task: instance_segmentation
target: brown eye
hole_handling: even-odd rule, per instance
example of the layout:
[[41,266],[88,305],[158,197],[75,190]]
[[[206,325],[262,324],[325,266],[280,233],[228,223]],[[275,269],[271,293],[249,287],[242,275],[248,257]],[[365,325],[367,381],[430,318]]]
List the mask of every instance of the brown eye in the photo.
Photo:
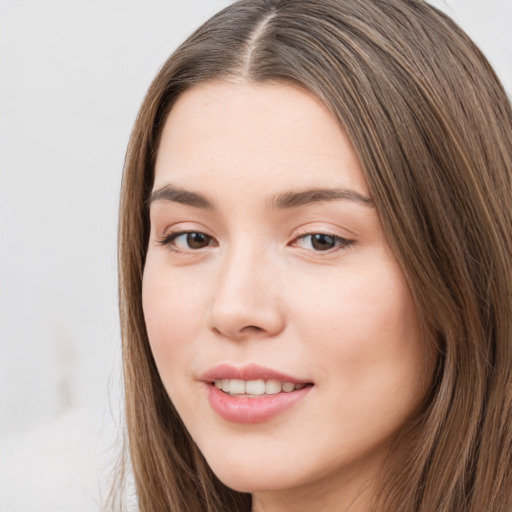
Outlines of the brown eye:
[[186,235],[186,242],[187,246],[191,249],[201,249],[210,245],[211,239],[208,235],[198,232],[193,232]]
[[299,237],[294,244],[306,249],[316,252],[326,252],[334,250],[346,248],[354,244],[354,240],[345,239],[339,236],[333,235],[326,233],[311,233]]
[[161,245],[168,246],[173,252],[182,252],[200,250],[210,246],[215,245],[215,240],[210,236],[201,232],[177,232],[169,235],[159,242]]
[[331,249],[336,246],[336,238],[330,235],[326,234],[315,234],[311,236],[311,245],[315,250],[319,251],[323,251]]

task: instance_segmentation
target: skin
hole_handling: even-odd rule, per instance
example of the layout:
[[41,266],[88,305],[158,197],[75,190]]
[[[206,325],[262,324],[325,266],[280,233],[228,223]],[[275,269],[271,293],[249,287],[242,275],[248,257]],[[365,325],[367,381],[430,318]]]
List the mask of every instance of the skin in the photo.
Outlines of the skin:
[[[405,278],[389,247],[374,204],[346,197],[279,209],[271,207],[273,196],[315,188],[344,188],[369,199],[368,185],[349,139],[329,111],[308,92],[289,84],[214,81],[190,89],[179,97],[164,126],[155,169],[154,193],[168,186],[202,194],[215,205],[215,210],[156,197],[150,206],[151,232],[143,283],[143,306],[150,343],[163,384],[186,426],[216,475],[230,488],[253,494],[253,511],[368,511],[374,484],[392,437],[423,401],[432,374],[432,361],[421,339],[416,311]],[[220,362],[238,366],[255,363],[313,383],[309,393],[290,408],[265,422],[247,425],[227,421],[212,410],[200,376]],[[173,232],[198,232],[207,235],[191,248],[186,234],[169,241]],[[313,245],[313,233],[326,233],[321,246]]]

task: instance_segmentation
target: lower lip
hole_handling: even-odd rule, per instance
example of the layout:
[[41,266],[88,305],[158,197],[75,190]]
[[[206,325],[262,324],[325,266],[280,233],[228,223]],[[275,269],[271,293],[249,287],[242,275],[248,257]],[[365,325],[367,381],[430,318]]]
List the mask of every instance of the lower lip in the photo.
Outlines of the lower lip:
[[232,396],[225,393],[212,384],[207,384],[207,393],[210,404],[214,411],[226,420],[233,422],[247,424],[259,423],[267,421],[290,408],[307,395],[312,387],[309,385],[301,389],[290,392],[283,392],[271,395],[264,395],[258,398],[240,397]]

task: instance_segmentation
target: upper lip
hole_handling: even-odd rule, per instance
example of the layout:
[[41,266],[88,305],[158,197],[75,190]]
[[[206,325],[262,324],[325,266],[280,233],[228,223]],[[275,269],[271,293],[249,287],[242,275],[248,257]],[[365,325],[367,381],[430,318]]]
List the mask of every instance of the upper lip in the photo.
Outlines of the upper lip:
[[207,383],[211,383],[216,380],[223,379],[258,380],[268,380],[273,379],[282,382],[288,382],[296,384],[307,384],[312,382],[310,381],[294,377],[267,367],[260,366],[256,364],[251,364],[239,367],[224,363],[213,367],[200,376],[199,380]]

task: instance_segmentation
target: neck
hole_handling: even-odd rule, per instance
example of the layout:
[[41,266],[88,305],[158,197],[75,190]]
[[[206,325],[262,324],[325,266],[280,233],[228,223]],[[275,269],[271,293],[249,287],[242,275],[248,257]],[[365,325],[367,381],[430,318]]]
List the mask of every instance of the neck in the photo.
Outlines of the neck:
[[350,512],[370,512],[373,490],[373,479],[350,478],[341,483],[338,478],[335,482],[326,480],[292,489],[260,492],[253,493],[253,505],[252,512],[288,512],[292,510],[296,512]]

